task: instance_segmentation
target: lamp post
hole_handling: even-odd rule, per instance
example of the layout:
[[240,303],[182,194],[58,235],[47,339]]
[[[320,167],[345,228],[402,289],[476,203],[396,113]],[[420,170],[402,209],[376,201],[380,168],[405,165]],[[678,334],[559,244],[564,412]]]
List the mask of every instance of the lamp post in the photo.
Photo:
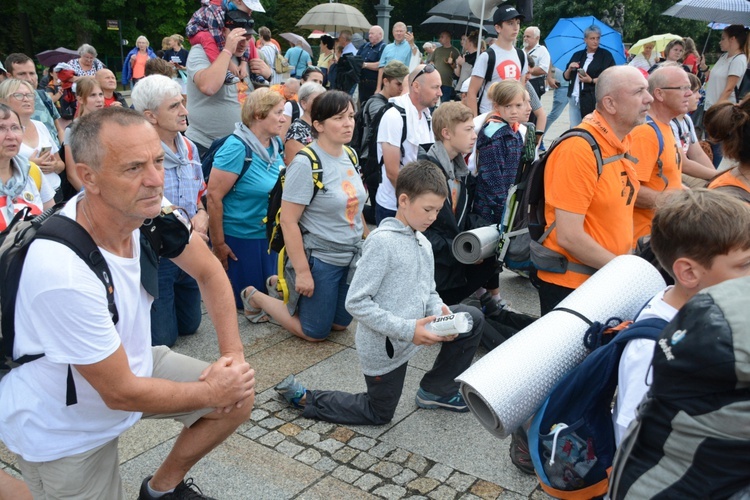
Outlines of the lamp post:
[[389,38],[387,33],[390,33],[389,24],[390,26],[390,12],[393,10],[394,6],[390,5],[389,0],[380,0],[379,4],[375,6],[377,13],[377,23],[383,30],[386,40]]

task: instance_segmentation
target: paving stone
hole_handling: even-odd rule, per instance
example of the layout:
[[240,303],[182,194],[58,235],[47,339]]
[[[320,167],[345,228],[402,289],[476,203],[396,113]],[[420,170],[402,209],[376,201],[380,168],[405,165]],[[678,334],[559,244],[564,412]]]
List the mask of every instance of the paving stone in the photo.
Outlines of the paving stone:
[[275,417],[269,417],[256,423],[260,426],[270,430],[276,429],[278,427],[285,424],[284,421]]
[[446,481],[453,471],[453,469],[445,465],[437,463],[428,471],[427,476],[436,479],[441,482]]
[[469,487],[473,484],[476,479],[474,476],[463,474],[459,472],[454,472],[446,482],[450,486],[458,492],[463,492],[467,491]]
[[553,497],[548,495],[542,490],[540,488],[536,488],[532,493],[529,498],[533,500],[548,500]]
[[470,493],[465,493],[458,499],[461,500],[481,500],[479,496],[478,498],[477,496]]
[[396,448],[395,446],[382,442],[381,442],[369,450],[369,453],[377,458],[384,458],[385,456]]
[[277,429],[280,433],[284,435],[289,437],[293,437],[299,434],[303,429],[296,425],[291,423],[286,423]]
[[288,403],[279,401],[279,400],[272,399],[260,406],[263,408],[263,409],[272,413],[282,410],[289,410]]
[[329,438],[322,441],[314,444],[315,447],[319,449],[327,452],[332,454],[346,445],[334,439]]
[[372,493],[390,500],[391,499],[395,500],[403,498],[406,493],[406,489],[402,487],[395,485],[385,485],[374,490]]
[[382,479],[377,476],[373,474],[367,473],[362,476],[354,482],[354,486],[355,486],[365,491],[369,491],[370,490],[381,483],[382,483]]
[[312,467],[316,469],[325,472],[330,472],[337,468],[339,464],[329,457],[323,457],[317,462]]
[[406,466],[410,469],[420,474],[424,472],[428,468],[429,464],[426,458],[420,455],[416,454],[412,454],[410,458],[407,461]]
[[286,438],[281,434],[275,431],[273,431],[262,437],[257,441],[262,444],[270,447],[274,447]]
[[268,433],[268,431],[258,426],[253,426],[240,434],[254,441]]
[[[499,495],[497,500],[526,500],[529,498],[535,498],[534,496],[528,497],[512,491],[506,489]],[[540,499],[549,500],[553,498],[544,494],[540,497],[535,497]]]
[[347,443],[355,434],[354,431],[344,427],[337,427],[330,435],[329,437],[337,440],[343,443]]
[[403,471],[403,467],[397,464],[389,462],[381,462],[374,465],[370,468],[370,471],[374,472],[383,477],[387,478],[391,478],[397,475]]
[[440,485],[439,481],[433,478],[422,477],[413,480],[406,486],[409,488],[417,491],[422,494],[426,494],[434,489]]
[[316,450],[312,449],[306,449],[294,457],[294,458],[299,461],[306,464],[311,465],[317,462],[321,459],[322,455]]
[[300,417],[298,418],[291,423],[293,423],[304,429],[307,429],[316,423],[316,421],[312,419],[302,418],[304,417]]
[[332,454],[332,458],[333,458],[339,462],[344,463],[348,463],[360,453],[359,451],[349,447],[345,445],[345,447]]
[[418,475],[413,471],[409,469],[404,469],[401,473],[393,477],[392,481],[399,485],[403,485],[409,482],[418,477]]
[[404,500],[428,500],[427,497],[420,495],[411,495],[413,496],[405,497]]
[[367,470],[378,461],[377,459],[368,453],[362,452],[352,460],[351,465],[363,470]]
[[353,468],[342,465],[334,470],[330,475],[345,482],[351,484],[363,475],[363,472]]
[[484,480],[480,480],[471,487],[470,492],[475,495],[485,500],[494,500],[503,492],[503,488],[493,483]]
[[298,416],[299,418],[300,410],[288,408],[276,413],[277,417],[289,422],[295,420]]
[[370,449],[377,444],[377,441],[371,438],[366,437],[362,436],[358,436],[351,439],[347,444],[350,446],[359,450],[366,451]]
[[252,412],[251,415],[250,419],[253,421],[257,422],[264,419],[269,416],[270,413],[267,411],[256,407]]
[[336,426],[335,424],[324,422],[317,422],[312,426],[310,428],[311,431],[316,432],[320,434],[326,434],[332,431]]
[[409,451],[399,448],[388,455],[386,459],[391,462],[399,463],[401,464],[408,460],[411,454]]
[[440,485],[438,488],[430,492],[427,496],[434,500],[453,500],[457,496],[457,492],[453,489],[446,485]]
[[280,443],[276,446],[276,450],[290,457],[293,457],[302,451],[304,447],[297,445],[285,440]]
[[309,430],[304,430],[295,436],[296,439],[303,444],[308,445],[312,445],[320,441],[320,435],[316,433]]

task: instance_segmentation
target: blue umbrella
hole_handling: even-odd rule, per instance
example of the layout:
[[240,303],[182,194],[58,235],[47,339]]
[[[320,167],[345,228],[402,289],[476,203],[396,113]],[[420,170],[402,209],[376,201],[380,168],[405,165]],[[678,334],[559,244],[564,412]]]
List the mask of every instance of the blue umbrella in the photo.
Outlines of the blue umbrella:
[[586,48],[583,34],[585,29],[593,25],[601,29],[600,47],[612,53],[616,64],[626,64],[626,59],[621,34],[599,20],[593,16],[572,18],[561,18],[556,24],[545,39],[545,44],[551,56],[553,65],[562,68],[568,63],[573,53]]

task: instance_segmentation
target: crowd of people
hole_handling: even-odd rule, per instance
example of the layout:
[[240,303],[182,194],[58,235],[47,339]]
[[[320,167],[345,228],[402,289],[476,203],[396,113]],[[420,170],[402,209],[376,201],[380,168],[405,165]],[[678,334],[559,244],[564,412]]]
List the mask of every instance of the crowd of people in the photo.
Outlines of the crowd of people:
[[[196,491],[184,474],[250,416],[255,374],[245,361],[235,311],[254,324],[272,321],[301,339],[317,343],[357,319],[357,348],[368,391],[362,394],[309,390],[292,374],[275,389],[308,417],[340,423],[379,425],[390,421],[401,396],[407,363],[420,346],[441,343],[440,355],[421,381],[415,402],[420,408],[469,411],[454,378],[468,367],[481,340],[494,326],[484,318],[489,309],[511,310],[498,280],[503,264],[492,256],[474,265],[461,264],[450,251],[458,233],[501,222],[509,190],[545,149],[543,136],[567,105],[576,136],[552,143],[544,174],[546,231],[538,246],[563,268],[539,266],[531,278],[539,292],[541,314],[546,314],[614,257],[631,253],[650,235],[660,264],[675,283],[649,303],[668,322],[688,299],[707,286],[750,274],[749,243],[733,233],[708,253],[669,254],[665,248],[682,239],[709,236],[671,233],[670,213],[679,198],[681,214],[730,211],[745,221],[750,208],[750,96],[739,100],[734,91],[747,69],[747,29],[732,25],[722,30],[722,55],[710,69],[689,38],[673,40],[661,56],[649,44],[627,65],[617,65],[595,25],[584,31],[581,49],[556,69],[536,27],[523,31],[523,48],[517,47],[523,16],[509,4],[499,5],[492,19],[498,38],[482,41],[475,32],[462,37],[460,51],[446,31],[422,55],[405,23],[395,22],[389,44],[381,27],[373,26],[358,50],[349,30],[321,37],[318,65],[297,42],[284,54],[268,27],[255,28],[251,12],[260,5],[254,0],[207,1],[188,22],[189,51],[181,34],[165,38],[158,52],[141,35],[124,62],[121,83],[131,86],[130,105],[117,90],[116,76],[100,62],[93,46],[81,45],[78,58],[54,67],[47,87],[39,89],[35,61],[20,52],[7,56],[0,85],[0,230],[25,206],[35,215],[63,201],[62,215],[78,222],[94,241],[112,271],[119,320],[111,316],[101,284],[76,254],[59,242],[33,242],[19,287],[14,358],[40,351],[46,356],[8,372],[0,386],[0,438],[17,456],[26,484],[35,497],[55,497],[73,487],[78,497],[121,497],[116,437],[141,418],[177,418],[185,427],[168,458],[142,485],[140,498],[181,498]],[[616,412],[617,437],[624,433],[642,396],[653,344],[632,347]],[[186,235],[163,235],[155,290],[142,281],[142,224],[172,214]],[[195,334],[201,322],[201,300],[215,326],[222,358],[210,365],[169,351],[180,336]],[[466,311],[474,321],[470,332],[441,337],[428,329],[436,315]],[[269,196],[281,175],[283,183],[277,229],[284,233],[281,259],[269,242]],[[512,436],[511,459],[523,472],[533,472],[523,427]],[[75,95],[75,113],[67,119],[60,113],[66,91]],[[77,404],[60,404],[72,380],[78,392]],[[555,93],[549,114],[539,99],[548,90]],[[715,170],[724,156],[734,163],[724,172]],[[9,485],[28,494],[24,483]]]

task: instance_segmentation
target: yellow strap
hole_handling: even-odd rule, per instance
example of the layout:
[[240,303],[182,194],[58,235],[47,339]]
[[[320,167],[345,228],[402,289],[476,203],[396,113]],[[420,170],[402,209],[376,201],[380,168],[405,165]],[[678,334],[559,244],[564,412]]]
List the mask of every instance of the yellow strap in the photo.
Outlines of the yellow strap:
[[40,169],[34,162],[30,162],[29,176],[33,179],[37,187],[38,191],[42,192],[41,191],[42,183],[42,173]]
[[289,290],[287,281],[284,276],[285,263],[286,251],[285,247],[278,254],[277,282],[276,289],[280,292],[283,299],[284,304],[287,304],[289,301]]

